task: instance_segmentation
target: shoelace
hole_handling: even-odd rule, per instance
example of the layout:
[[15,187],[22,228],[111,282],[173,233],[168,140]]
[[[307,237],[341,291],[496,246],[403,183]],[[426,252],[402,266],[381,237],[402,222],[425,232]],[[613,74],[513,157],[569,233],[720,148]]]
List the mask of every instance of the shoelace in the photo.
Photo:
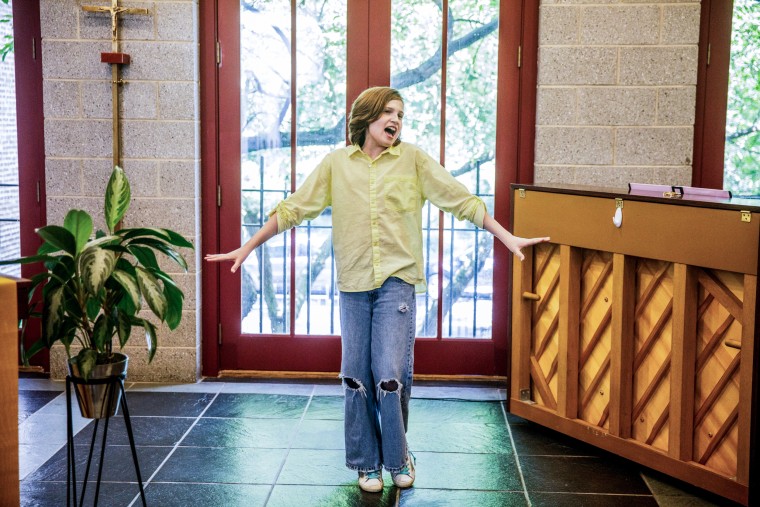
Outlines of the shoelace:
[[410,450],[409,453],[410,459],[408,459],[402,469],[396,474],[401,475],[410,475],[411,471],[410,473],[409,462],[411,461],[416,464],[416,458],[413,453]]
[[381,479],[382,475],[381,476],[381,471],[375,470],[376,471],[371,471],[366,473],[367,480],[368,479]]

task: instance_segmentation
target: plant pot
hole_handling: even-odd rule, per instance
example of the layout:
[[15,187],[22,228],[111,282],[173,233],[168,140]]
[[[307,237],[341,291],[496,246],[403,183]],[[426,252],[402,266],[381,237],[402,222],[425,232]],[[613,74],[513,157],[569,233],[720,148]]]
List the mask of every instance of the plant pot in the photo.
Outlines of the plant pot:
[[[113,362],[105,364],[96,365],[87,381],[82,378],[77,364],[73,359],[68,362],[69,373],[75,386],[76,396],[82,417],[90,419],[99,419],[111,417],[116,414],[121,398],[121,392],[118,377],[126,374],[128,361],[128,357],[124,354],[114,353]],[[114,380],[110,383],[108,379]]]

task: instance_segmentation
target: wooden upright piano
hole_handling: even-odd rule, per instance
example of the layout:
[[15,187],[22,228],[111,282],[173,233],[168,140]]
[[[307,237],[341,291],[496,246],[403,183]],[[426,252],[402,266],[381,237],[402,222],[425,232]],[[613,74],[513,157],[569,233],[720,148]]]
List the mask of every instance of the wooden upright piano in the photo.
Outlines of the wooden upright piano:
[[758,272],[760,236],[760,201],[636,194],[608,189],[512,185],[513,231],[521,237],[550,236],[552,242],[534,246],[522,262],[513,262],[511,361],[509,411],[515,414],[743,504],[758,502],[758,373],[760,369],[758,338]]

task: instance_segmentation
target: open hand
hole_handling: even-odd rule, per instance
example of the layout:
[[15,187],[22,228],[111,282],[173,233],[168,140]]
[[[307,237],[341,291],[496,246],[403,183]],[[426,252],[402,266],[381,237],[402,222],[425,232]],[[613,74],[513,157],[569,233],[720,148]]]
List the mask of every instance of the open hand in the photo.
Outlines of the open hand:
[[243,248],[239,248],[228,253],[214,254],[207,254],[204,260],[211,262],[219,262],[232,261],[233,263],[230,271],[234,274],[246,258],[248,254],[241,249]]
[[550,241],[550,237],[523,238],[517,236],[513,236],[507,239],[504,243],[508,248],[521,262],[525,257],[522,251],[523,248],[544,242]]

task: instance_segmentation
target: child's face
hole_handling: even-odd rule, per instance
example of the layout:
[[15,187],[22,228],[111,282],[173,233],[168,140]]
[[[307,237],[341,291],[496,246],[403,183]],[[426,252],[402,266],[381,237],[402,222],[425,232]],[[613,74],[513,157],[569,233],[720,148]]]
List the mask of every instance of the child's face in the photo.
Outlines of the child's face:
[[369,143],[385,148],[392,146],[399,137],[401,132],[404,113],[403,108],[403,103],[399,100],[391,100],[385,107],[379,118],[372,122],[369,126],[365,140],[365,146]]

